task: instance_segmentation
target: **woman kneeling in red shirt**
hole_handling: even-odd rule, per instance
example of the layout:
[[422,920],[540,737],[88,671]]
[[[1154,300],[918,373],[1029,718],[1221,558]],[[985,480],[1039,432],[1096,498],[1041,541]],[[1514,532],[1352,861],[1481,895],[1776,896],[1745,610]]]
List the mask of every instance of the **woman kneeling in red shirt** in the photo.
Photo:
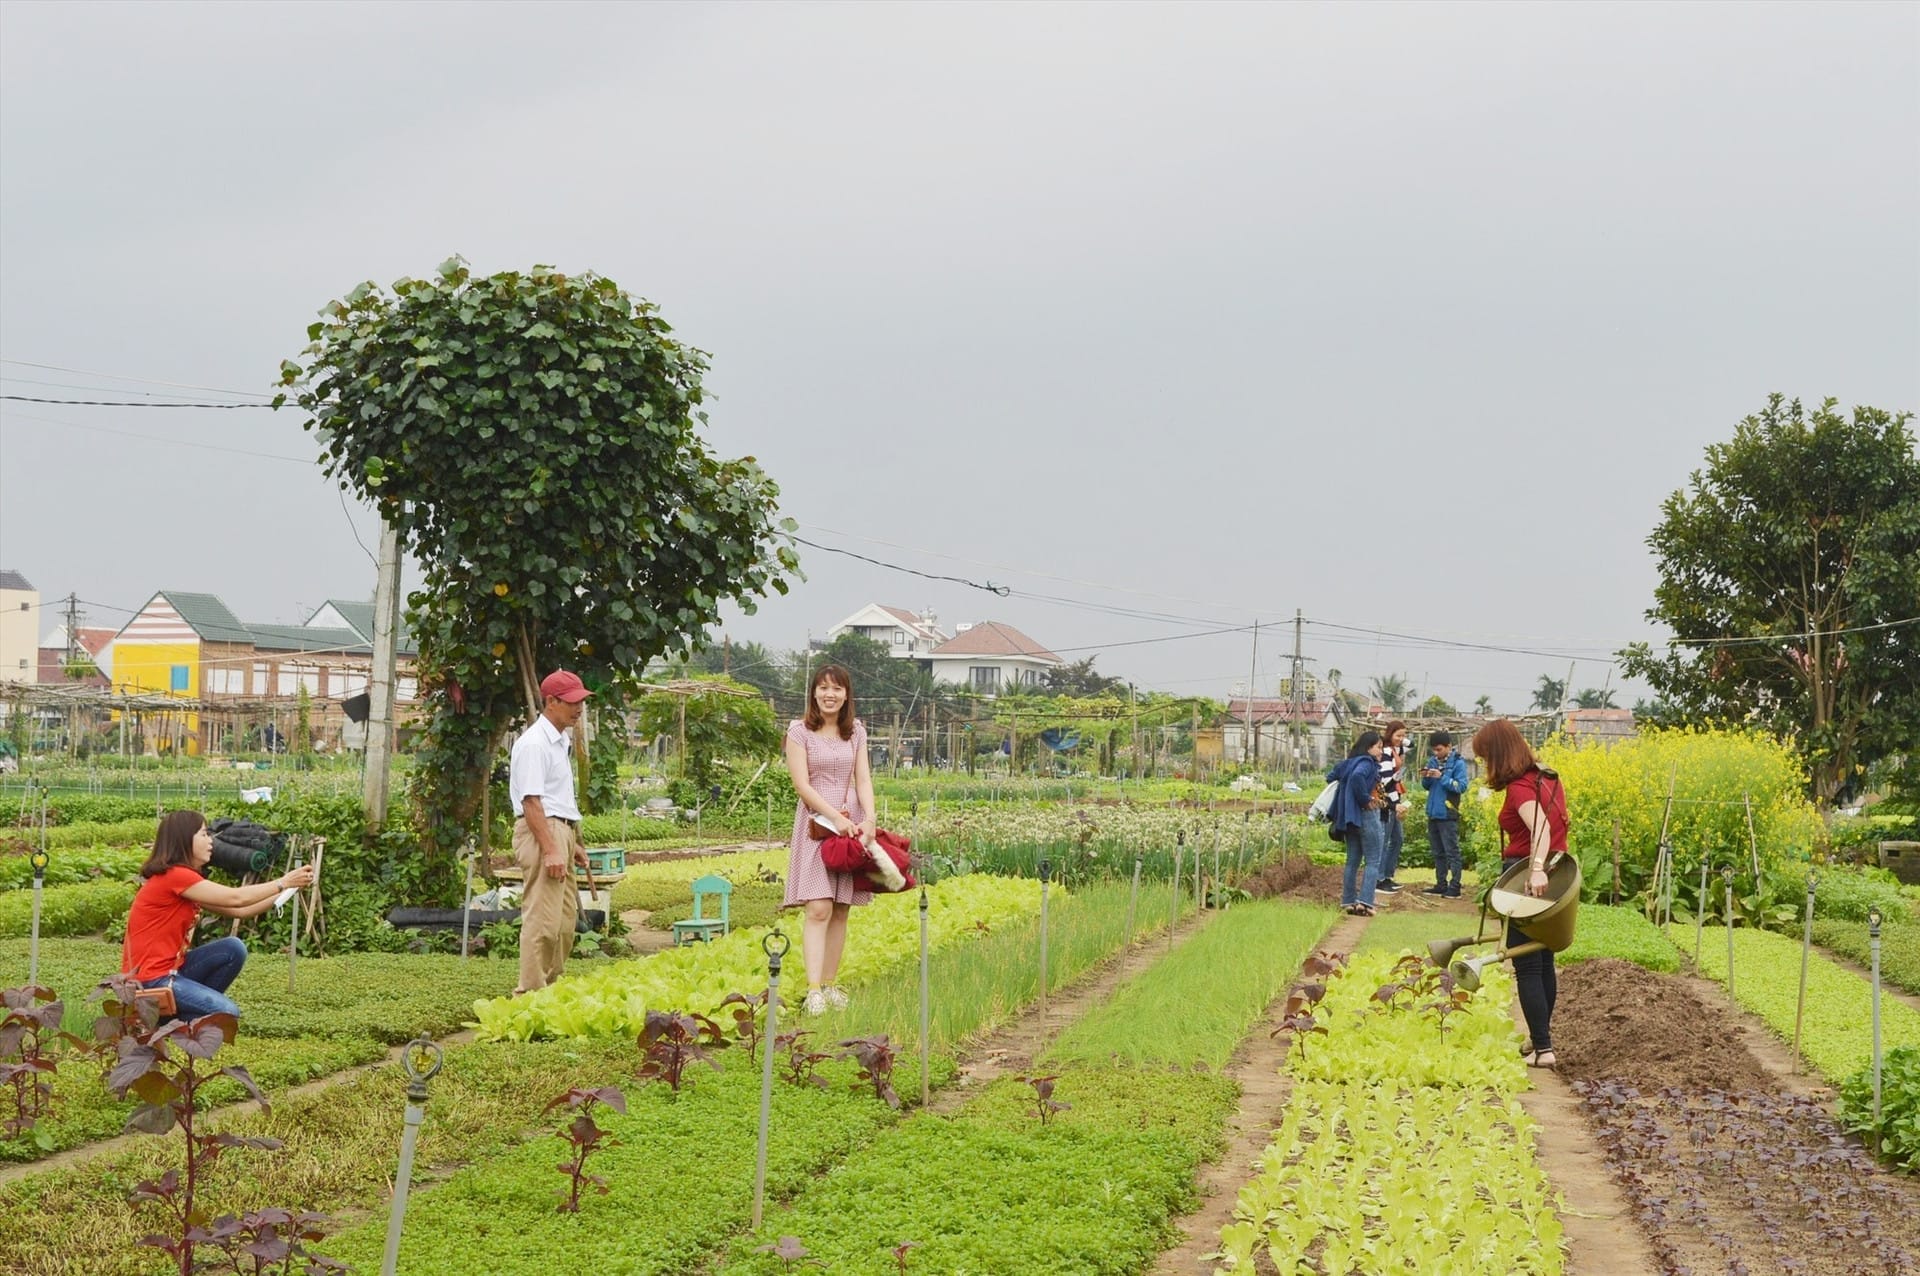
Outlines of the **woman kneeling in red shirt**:
[[313,868],[304,865],[273,881],[235,888],[208,881],[200,873],[211,857],[213,838],[200,812],[175,810],[162,818],[152,853],[139,871],[144,880],[131,907],[123,948],[122,973],[139,981],[143,988],[171,987],[178,1018],[188,1020],[218,1012],[239,1017],[238,1006],[224,994],[243,966],[248,951],[243,941],[230,936],[188,950],[194,924],[202,909],[233,918],[251,917],[267,910],[282,889],[307,886],[313,881]]

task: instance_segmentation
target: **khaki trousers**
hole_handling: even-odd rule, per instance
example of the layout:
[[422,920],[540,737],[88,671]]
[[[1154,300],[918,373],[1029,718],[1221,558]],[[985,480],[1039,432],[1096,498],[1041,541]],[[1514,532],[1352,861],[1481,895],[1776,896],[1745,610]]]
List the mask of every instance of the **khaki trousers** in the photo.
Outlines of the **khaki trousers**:
[[520,957],[518,992],[531,992],[558,980],[573,946],[579,906],[578,889],[574,879],[573,856],[581,846],[576,829],[556,818],[547,819],[552,841],[567,861],[566,875],[557,879],[548,876],[542,863],[540,847],[524,816],[514,821],[513,844],[516,860],[525,877],[521,906]]

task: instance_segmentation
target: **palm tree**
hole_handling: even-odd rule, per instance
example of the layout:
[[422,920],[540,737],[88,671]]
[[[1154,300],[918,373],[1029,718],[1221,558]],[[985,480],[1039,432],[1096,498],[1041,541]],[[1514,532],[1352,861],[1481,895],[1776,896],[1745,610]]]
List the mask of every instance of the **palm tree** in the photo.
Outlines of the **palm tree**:
[[1476,700],[1474,704],[1474,712],[1479,715],[1488,716],[1493,713],[1492,703],[1490,695],[1482,693]]
[[1408,678],[1397,674],[1389,674],[1375,677],[1369,684],[1370,695],[1390,713],[1398,714],[1404,711],[1412,694],[1412,687]]
[[1542,674],[1539,679],[1536,690],[1533,695],[1531,707],[1542,711],[1551,712],[1559,709],[1565,698],[1567,687],[1566,681],[1554,679],[1550,675]]
[[1590,688],[1580,691],[1574,698],[1575,705],[1582,709],[1613,709],[1618,707],[1615,698],[1615,693],[1610,689],[1597,689]]

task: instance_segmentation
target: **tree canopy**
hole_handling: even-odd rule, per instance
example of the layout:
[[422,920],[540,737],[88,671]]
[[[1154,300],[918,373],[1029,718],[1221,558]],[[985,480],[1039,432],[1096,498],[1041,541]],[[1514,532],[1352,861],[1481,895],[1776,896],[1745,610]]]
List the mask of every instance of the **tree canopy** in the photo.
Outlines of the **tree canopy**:
[[413,782],[428,842],[445,850],[463,839],[494,751],[508,726],[538,709],[538,680],[553,667],[570,667],[601,694],[600,707],[619,700],[648,659],[678,649],[717,620],[724,600],[752,612],[755,598],[785,590],[798,561],[776,513],[777,487],[751,458],[721,459],[699,436],[706,355],[676,339],[654,305],[591,273],[571,277],[546,267],[477,278],[455,257],[426,279],[400,279],[390,291],[366,282],[324,308],[301,359],[282,364],[283,382],[319,439],[327,473],[378,510],[422,566],[423,582],[406,600],[426,703],[426,729]]
[[1908,414],[1858,406],[1846,417],[1829,398],[1811,413],[1775,394],[1761,412],[1742,421],[1730,441],[1709,446],[1705,466],[1668,497],[1648,542],[1658,556],[1659,583],[1647,617],[1673,630],[1672,646],[1633,645],[1620,654],[1627,674],[1645,679],[1673,710],[1691,720],[1759,721],[1796,741],[1807,758],[1815,801],[1830,802],[1868,763],[1913,748],[1913,727],[1920,719],[1920,466]]

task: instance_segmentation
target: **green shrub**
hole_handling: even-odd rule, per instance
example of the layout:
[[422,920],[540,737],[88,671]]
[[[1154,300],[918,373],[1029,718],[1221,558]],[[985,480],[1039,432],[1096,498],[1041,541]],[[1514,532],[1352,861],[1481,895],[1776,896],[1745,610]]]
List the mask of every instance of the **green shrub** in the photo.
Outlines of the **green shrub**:
[[[98,932],[125,918],[137,888],[134,883],[123,881],[98,881],[47,888],[43,891],[40,931],[41,936],[78,936]],[[31,889],[0,892],[0,938],[23,939],[30,935],[33,895]]]
[[[90,846],[82,849],[51,851],[44,881],[47,886],[68,885],[101,879],[135,880],[138,869],[150,852],[145,847],[117,848]],[[32,884],[32,870],[26,850],[22,848],[18,854],[0,853],[0,891],[29,888]]]
[[1920,1048],[1908,1046],[1892,1050],[1882,1057],[1880,1122],[1874,1124],[1871,1064],[1852,1075],[1840,1087],[1839,1118],[1843,1128],[1867,1138],[1889,1162],[1909,1171],[1920,1171]]
[[[1622,899],[1632,899],[1651,886],[1670,776],[1676,797],[1667,834],[1682,869],[1676,880],[1677,909],[1691,910],[1698,880],[1685,866],[1697,866],[1703,853],[1715,864],[1749,865],[1750,856],[1745,797],[1751,797],[1754,838],[1764,873],[1807,858],[1825,837],[1817,814],[1805,798],[1806,775],[1797,755],[1782,743],[1758,733],[1723,730],[1648,730],[1632,740],[1570,744],[1558,736],[1538,752],[1542,763],[1557,770],[1565,783],[1570,811],[1569,846],[1582,862],[1587,899],[1606,897],[1613,887],[1613,827],[1619,823]],[[1463,804],[1488,815],[1463,829],[1463,853],[1484,871],[1497,862],[1501,839],[1496,819],[1505,795],[1490,792],[1478,778]],[[1744,891],[1751,893],[1751,870],[1746,869]]]
[[[1914,906],[1890,872],[1874,867],[1857,867],[1829,864],[1816,867],[1815,918],[1858,922],[1863,931],[1870,909],[1878,907],[1886,919],[1897,922],[1915,918]],[[1779,892],[1782,903],[1791,903],[1796,921],[1804,920],[1806,866],[1791,866],[1782,872],[1783,885]]]
[[50,824],[68,826],[84,823],[112,823],[143,820],[150,825],[154,823],[155,802],[151,797],[118,795],[101,793],[69,794],[55,794],[48,800],[48,819]]
[[47,845],[50,852],[62,849],[98,846],[151,848],[157,833],[157,822],[150,810],[145,816],[109,822],[82,822],[48,828]]

